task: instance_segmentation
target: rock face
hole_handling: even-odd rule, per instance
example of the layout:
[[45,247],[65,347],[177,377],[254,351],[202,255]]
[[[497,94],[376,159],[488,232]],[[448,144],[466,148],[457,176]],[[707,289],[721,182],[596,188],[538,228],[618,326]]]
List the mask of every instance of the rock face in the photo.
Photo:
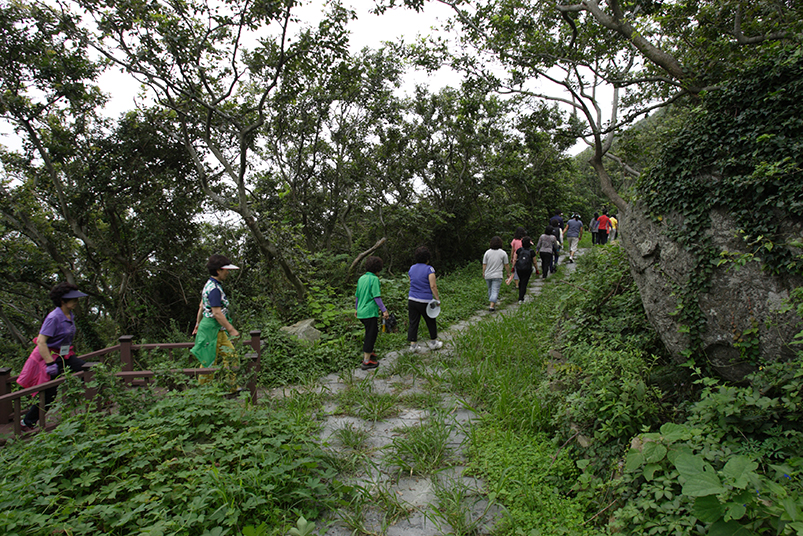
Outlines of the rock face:
[[[803,278],[773,276],[761,270],[760,262],[749,262],[739,270],[730,263],[715,269],[708,292],[698,296],[698,302],[705,319],[705,328],[701,337],[702,347],[712,367],[725,379],[738,381],[754,370],[755,364],[743,359],[737,337],[756,328],[757,333],[748,335],[749,340],[758,342],[757,356],[760,363],[791,358],[797,350],[789,345],[795,335],[803,329],[803,323],[795,313],[782,311],[791,290],[803,284]],[[663,223],[654,223],[638,203],[633,203],[621,219],[622,243],[628,254],[632,274],[639,289],[647,315],[676,362],[686,362],[682,352],[689,348],[690,338],[683,328],[682,321],[677,314],[677,290],[688,285],[691,273],[692,255],[663,232]],[[744,244],[736,235],[733,218],[726,211],[711,211],[711,225],[708,231],[717,250],[745,253]],[[788,239],[800,239],[803,234],[803,226],[799,223],[788,226]],[[678,224],[682,223],[677,215],[667,215],[666,220]]]
[[317,342],[321,337],[321,332],[314,327],[315,323],[315,319],[307,319],[288,326],[279,328],[279,330],[290,334],[296,337],[300,340],[311,344]]

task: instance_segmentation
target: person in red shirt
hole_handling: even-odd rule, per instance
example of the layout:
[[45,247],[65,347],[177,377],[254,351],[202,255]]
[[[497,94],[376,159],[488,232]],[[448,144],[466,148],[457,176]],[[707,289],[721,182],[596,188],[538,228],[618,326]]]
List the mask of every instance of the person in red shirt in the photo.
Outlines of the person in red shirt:
[[603,210],[602,214],[598,219],[599,225],[597,239],[597,243],[600,245],[606,245],[608,236],[610,230],[612,226],[607,210]]

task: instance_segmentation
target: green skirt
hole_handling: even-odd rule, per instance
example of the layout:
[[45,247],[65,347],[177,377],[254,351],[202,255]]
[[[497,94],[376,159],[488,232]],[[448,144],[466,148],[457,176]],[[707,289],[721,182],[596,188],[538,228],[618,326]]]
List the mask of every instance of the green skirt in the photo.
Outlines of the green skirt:
[[195,339],[195,344],[190,352],[200,361],[202,368],[208,368],[215,362],[217,351],[218,334],[221,328],[221,326],[218,321],[211,317],[204,317],[201,321],[198,328]]

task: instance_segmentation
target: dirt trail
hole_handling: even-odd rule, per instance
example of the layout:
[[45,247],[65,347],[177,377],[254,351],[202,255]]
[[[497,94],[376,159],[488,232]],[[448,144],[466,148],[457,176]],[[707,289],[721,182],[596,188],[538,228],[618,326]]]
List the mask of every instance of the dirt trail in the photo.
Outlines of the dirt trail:
[[[370,498],[357,499],[350,507],[339,510],[324,534],[328,536],[350,536],[354,534],[397,536],[425,536],[443,534],[487,534],[501,514],[499,507],[488,503],[483,480],[463,475],[468,431],[476,415],[456,397],[449,392],[444,370],[437,366],[440,357],[452,351],[451,339],[457,334],[478,323],[498,315],[514,314],[520,305],[516,303],[507,305],[501,300],[497,312],[479,311],[470,319],[448,327],[439,334],[445,345],[440,349],[413,356],[409,350],[390,352],[383,356],[378,369],[369,371],[356,370],[324,377],[312,390],[325,396],[324,409],[318,416],[323,422],[321,438],[341,460],[353,460],[339,478],[342,482],[364,488]],[[525,301],[536,300],[545,281],[534,275]],[[419,471],[419,459],[440,459],[436,470]],[[358,401],[358,409],[343,412],[343,400]],[[577,265],[561,262],[560,272],[570,273]],[[285,396],[292,390],[286,389],[272,392],[271,396]],[[439,389],[431,389],[432,381],[439,384]],[[375,420],[365,414],[381,415]]]

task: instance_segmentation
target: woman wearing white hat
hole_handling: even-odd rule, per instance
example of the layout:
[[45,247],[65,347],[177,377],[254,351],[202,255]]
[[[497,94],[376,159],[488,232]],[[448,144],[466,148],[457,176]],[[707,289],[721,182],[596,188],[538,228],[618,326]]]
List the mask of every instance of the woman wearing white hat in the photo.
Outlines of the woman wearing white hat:
[[[49,296],[56,307],[45,319],[35,340],[36,346],[27,360],[17,380],[18,384],[25,388],[36,386],[56,378],[68,367],[74,372],[80,372],[85,362],[77,357],[72,344],[76,332],[74,312],[80,298],[88,295],[79,291],[76,285],[63,281],[52,289]],[[35,427],[40,415],[38,404],[34,404],[23,418],[21,423],[23,431],[28,431]],[[45,410],[49,408],[56,396],[57,387],[52,387],[45,390]]]
[[[191,353],[197,357],[203,369],[214,365],[222,347],[226,347],[233,355],[234,347],[229,338],[236,338],[240,335],[230,322],[228,310],[229,306],[229,301],[221,284],[227,279],[230,270],[239,269],[239,267],[232,264],[228,258],[222,255],[212,255],[207,262],[207,268],[211,276],[204,286],[193,332],[196,337]],[[224,360],[223,367],[230,365]]]

